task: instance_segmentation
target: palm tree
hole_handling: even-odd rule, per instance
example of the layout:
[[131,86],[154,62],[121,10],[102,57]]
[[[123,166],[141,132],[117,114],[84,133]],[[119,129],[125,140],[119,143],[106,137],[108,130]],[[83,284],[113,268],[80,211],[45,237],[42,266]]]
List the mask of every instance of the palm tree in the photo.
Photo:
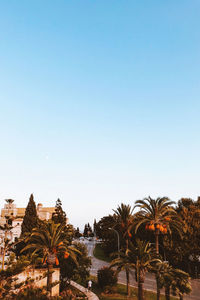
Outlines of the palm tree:
[[171,287],[174,277],[174,271],[172,267],[166,262],[161,261],[161,262],[156,263],[155,269],[154,270],[156,271],[157,289],[157,300],[158,298],[158,293],[160,297],[160,291],[164,286],[165,292],[165,296],[166,300],[170,300],[170,291]]
[[157,292],[157,300],[161,299],[160,298],[160,292],[163,287],[165,288],[165,295],[166,299],[170,299],[170,290],[172,282],[174,278],[173,268],[169,265],[167,261],[160,261],[158,262],[152,266],[151,267],[151,271],[156,274]]
[[52,278],[53,268],[53,264],[59,264],[58,258],[58,254],[63,254],[66,259],[70,255],[72,259],[76,262],[76,253],[80,253],[74,247],[70,246],[68,240],[63,240],[62,236],[65,226],[66,225],[56,224],[52,221],[48,221],[43,224],[41,228],[37,228],[33,229],[32,233],[25,239],[25,243],[27,243],[27,247],[26,245],[21,252],[23,252],[29,249],[33,250],[32,256],[37,253],[43,256],[43,262],[46,262],[48,267],[47,284],[47,288],[51,294]]
[[125,249],[123,249],[121,254],[117,253],[120,257],[120,254],[123,261],[123,269],[125,270],[127,283],[127,293],[129,296],[130,292],[130,274],[129,262],[127,261],[127,257],[125,253],[125,252],[128,248],[129,242],[131,235],[130,231],[133,221],[133,213],[132,215],[133,210],[130,205],[128,205],[121,203],[121,205],[117,207],[117,209],[112,211],[114,211],[113,220],[114,218],[115,222],[114,228],[116,228],[120,231],[122,239],[121,245],[125,244]]
[[191,285],[189,281],[189,274],[183,271],[178,269],[174,269],[174,276],[172,284],[172,289],[175,293],[179,295],[179,299],[182,300],[183,300],[184,293],[185,294],[189,294],[192,290]]
[[124,270],[126,274],[126,292],[129,297],[130,295],[130,273],[133,268],[134,270],[135,265],[134,264],[130,259],[130,258],[125,251],[125,254],[124,251],[121,251],[117,254],[119,254],[119,256],[111,261],[110,265],[111,269],[113,267],[117,267],[117,273],[118,273]]
[[10,205],[15,201],[12,199],[5,199],[6,202]]
[[189,282],[189,274],[179,269],[174,268],[168,264],[168,262],[159,261],[153,266],[152,270],[156,273],[157,285],[157,298],[158,300],[158,295],[160,295],[160,291],[164,286],[165,292],[165,296],[166,300],[170,300],[170,293],[171,289],[172,289],[174,293],[179,295],[180,300],[182,300],[185,293],[187,294],[191,292],[191,286]]
[[161,261],[160,262],[156,262],[156,264],[151,266],[151,267],[150,271],[154,273],[155,273],[157,288],[157,300],[160,300],[160,292],[164,285],[163,275],[162,277],[162,275],[165,269],[165,263]]
[[[130,242],[129,245],[129,249],[127,249],[125,253],[123,252],[120,253],[120,257],[115,259],[112,261],[110,266],[113,267],[117,266],[117,272],[120,272],[122,270],[128,271],[128,275],[129,274],[131,270],[135,269],[136,277],[138,284],[138,299],[140,300],[144,300],[144,291],[143,286],[146,272],[151,263],[154,261],[152,249],[149,242],[143,241],[136,239],[135,244],[134,246],[134,244]],[[127,294],[130,295],[130,284],[129,275],[127,278]],[[157,258],[156,261],[158,261]]]
[[154,253],[150,243],[146,241],[142,241],[138,239],[136,239],[136,241],[135,245],[131,244],[129,245],[131,246],[127,251],[129,255],[131,260],[134,261],[135,265],[136,278],[138,283],[138,299],[140,300],[144,300],[144,291],[143,284],[144,286],[145,275],[146,271],[150,268],[151,263],[152,263],[159,260],[154,258]]
[[112,211],[114,211],[114,217],[116,224],[115,226],[119,227],[119,229],[122,234],[123,239],[125,240],[126,248],[127,250],[128,248],[128,243],[131,236],[131,235],[130,231],[133,223],[133,210],[130,205],[128,205],[121,203],[121,205],[117,207],[117,209]]
[[140,208],[140,211],[136,215],[135,223],[136,223],[135,231],[137,232],[138,228],[143,224],[147,224],[146,225],[145,229],[154,231],[155,237],[156,253],[159,254],[159,234],[166,234],[167,232],[171,233],[171,229],[173,228],[181,234],[180,227],[181,227],[181,223],[177,216],[175,209],[171,206],[176,202],[170,200],[166,197],[159,198],[155,199],[149,197],[142,200],[136,201],[134,208]]

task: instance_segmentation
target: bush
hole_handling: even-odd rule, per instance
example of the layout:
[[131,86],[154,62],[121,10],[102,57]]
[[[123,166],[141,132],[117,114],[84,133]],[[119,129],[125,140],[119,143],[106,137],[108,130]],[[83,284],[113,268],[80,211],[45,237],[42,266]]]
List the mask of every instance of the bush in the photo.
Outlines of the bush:
[[69,300],[84,299],[82,300],[87,299],[87,296],[83,293],[75,288],[71,286],[67,286],[69,287],[65,289],[67,290],[62,291],[61,294],[61,299],[64,300]]
[[73,246],[76,249],[81,253],[76,254],[77,264],[73,261],[71,257],[67,257],[69,258],[65,259],[62,257],[60,257],[59,262],[60,262],[61,282],[61,291],[65,288],[66,284],[66,282],[70,282],[70,280],[73,280],[83,285],[88,281],[89,275],[89,270],[91,266],[91,259],[92,258],[88,257],[88,253],[87,249],[85,245],[81,243],[74,243]]
[[102,267],[104,268],[99,269],[97,273],[98,284],[101,288],[105,288],[105,286],[107,290],[109,288],[107,287],[111,287],[115,285],[116,285],[118,280],[117,275],[114,270],[107,267]]
[[18,293],[14,299],[19,300],[36,300],[34,299],[43,300],[47,300],[48,298],[46,291],[44,289],[31,287],[27,287]]
[[30,266],[30,261],[27,256],[26,256],[22,255],[24,256],[19,257],[19,259],[11,264],[7,268],[4,272],[5,272],[5,276],[7,277],[15,275],[21,273],[29,264]]

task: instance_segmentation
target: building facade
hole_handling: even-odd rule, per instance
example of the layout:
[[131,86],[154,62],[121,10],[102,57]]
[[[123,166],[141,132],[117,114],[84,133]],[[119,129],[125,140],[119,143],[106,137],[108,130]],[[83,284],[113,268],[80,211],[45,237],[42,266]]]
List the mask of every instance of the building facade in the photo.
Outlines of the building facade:
[[[17,238],[19,238],[21,234],[21,227],[25,213],[26,208],[17,208],[15,204],[13,203],[6,203],[2,209],[1,208],[0,222],[0,226],[4,227],[4,225],[8,222],[8,218],[12,219],[12,227],[10,230],[6,231],[6,236],[10,241],[11,242],[15,242]],[[55,207],[45,207],[40,203],[39,203],[36,208],[37,210],[37,214],[39,219],[44,220],[48,220],[52,218],[52,215],[55,211]],[[0,254],[2,253],[5,236],[5,230],[0,230]]]

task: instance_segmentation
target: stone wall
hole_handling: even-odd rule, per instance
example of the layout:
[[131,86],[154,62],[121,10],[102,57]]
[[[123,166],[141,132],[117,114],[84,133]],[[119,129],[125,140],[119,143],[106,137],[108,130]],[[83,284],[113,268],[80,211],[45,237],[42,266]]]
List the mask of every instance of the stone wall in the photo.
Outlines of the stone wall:
[[[43,277],[46,275],[47,269],[39,269],[27,268],[27,269],[19,274],[12,277],[16,279],[15,284],[18,284],[25,281],[29,278],[30,279],[34,279],[34,285],[37,287],[41,288],[45,286],[46,288],[47,284],[47,277]],[[60,270],[59,268],[55,268],[54,270],[53,268],[52,281],[53,283],[60,280]],[[58,283],[57,285],[52,288],[52,296],[58,296],[59,294],[59,288],[60,284]]]

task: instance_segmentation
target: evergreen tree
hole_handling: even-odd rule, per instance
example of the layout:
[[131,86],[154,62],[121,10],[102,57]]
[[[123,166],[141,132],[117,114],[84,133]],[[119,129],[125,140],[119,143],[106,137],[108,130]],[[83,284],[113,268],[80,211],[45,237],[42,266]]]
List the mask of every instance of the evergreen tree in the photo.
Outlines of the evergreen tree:
[[88,229],[90,233],[94,232],[92,230],[92,228],[88,222]]
[[60,224],[65,225],[66,225],[66,214],[63,210],[62,207],[62,203],[60,199],[59,198],[56,202],[55,211],[52,215],[52,219],[56,225],[57,224],[60,223]]
[[22,224],[22,233],[21,231],[22,236],[26,233],[31,233],[33,228],[37,227],[38,221],[36,206],[33,195],[32,193],[30,196],[28,205],[27,205],[25,213]]
[[72,225],[71,224],[67,224],[66,219],[66,214],[63,210],[62,207],[62,203],[60,199],[59,198],[56,202],[55,211],[52,215],[52,221],[56,224],[62,224],[64,229],[62,234],[62,238],[67,240],[67,241],[71,243],[74,236],[74,231],[75,231]]
[[81,235],[79,228],[78,226],[77,229],[76,229],[74,234],[75,236],[75,238],[79,238]]
[[87,224],[85,224],[83,235],[85,237],[90,237],[94,236],[92,229],[92,228],[89,223]]
[[95,235],[96,234],[96,230],[97,224],[96,219],[94,219],[93,227],[93,231]]
[[85,224],[84,230],[83,234],[85,238],[86,237],[88,236],[88,226],[89,225]]

